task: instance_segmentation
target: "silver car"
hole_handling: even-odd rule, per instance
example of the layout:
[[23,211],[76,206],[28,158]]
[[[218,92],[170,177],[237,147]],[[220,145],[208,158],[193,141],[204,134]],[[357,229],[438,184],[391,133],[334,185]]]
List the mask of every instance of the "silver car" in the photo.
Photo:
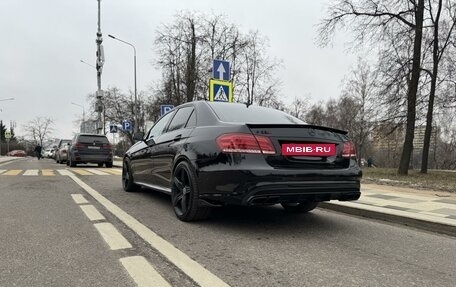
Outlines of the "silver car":
[[55,153],[55,157],[56,163],[60,163],[62,164],[67,161],[68,157],[68,144],[72,142],[71,141],[70,139],[61,139],[58,144]]

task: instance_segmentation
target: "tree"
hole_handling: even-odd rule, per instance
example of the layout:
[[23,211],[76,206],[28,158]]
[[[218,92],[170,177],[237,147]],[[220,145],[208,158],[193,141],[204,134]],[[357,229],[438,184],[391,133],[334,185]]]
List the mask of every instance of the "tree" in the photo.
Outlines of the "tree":
[[376,100],[378,96],[378,73],[370,67],[370,65],[364,60],[359,57],[357,66],[353,69],[344,84],[344,88],[342,95],[346,100],[341,102],[346,104],[340,106],[339,109],[344,111],[344,113],[348,114],[352,113],[354,120],[349,127],[347,124],[345,127],[351,131],[350,135],[354,142],[361,162],[361,158],[366,157],[367,144],[373,128],[378,118],[378,106]]
[[[132,121],[135,115],[134,108],[134,92],[130,90],[129,94],[126,94],[116,87],[108,87],[103,98],[103,103],[104,109],[103,114],[104,122],[107,123],[119,124],[126,120]],[[141,131],[144,125],[146,108],[139,108],[136,115]],[[137,92],[137,99],[138,107],[144,107],[146,94],[142,91]],[[133,133],[126,131],[118,130],[119,134],[127,139],[130,144],[133,144]],[[88,97],[92,107],[96,100],[96,95],[91,93]]]
[[[435,15],[434,14],[433,3],[429,2],[428,13],[433,27],[431,35],[430,47],[432,45],[432,70],[425,70],[429,75],[431,79],[431,84],[429,94],[428,106],[426,120],[426,125],[422,155],[421,173],[427,173],[429,153],[431,138],[433,121],[434,105],[435,101],[439,69],[439,65],[445,52],[449,45],[456,22],[456,18],[454,14],[455,4],[448,1],[444,8],[443,0],[437,0]],[[447,19],[441,19],[447,15],[442,15],[445,11],[449,14],[446,18],[450,21],[444,22]],[[441,32],[444,32],[443,38],[441,40]]]
[[421,51],[423,31],[424,0],[410,1],[384,0],[386,1],[372,0],[340,0],[334,5],[329,8],[329,17],[323,20],[320,29],[320,38],[323,44],[327,43],[330,37],[339,26],[343,26],[349,24],[355,33],[356,40],[363,42],[370,40],[381,41],[385,31],[402,32],[404,28],[413,31],[413,50],[411,74],[408,82],[407,103],[407,116],[406,131],[401,158],[398,171],[399,174],[408,174],[408,170],[413,146],[413,142],[416,114],[416,99],[417,95],[421,69]]
[[24,127],[24,129],[29,137],[32,139],[35,144],[40,144],[42,147],[44,142],[49,139],[54,129],[53,127],[54,123],[54,122],[51,118],[43,117],[38,117],[28,122]]
[[279,90],[280,82],[274,77],[274,73],[280,65],[280,61],[266,57],[267,38],[261,35],[258,31],[242,34],[236,26],[227,23],[222,15],[204,15],[185,12],[176,15],[173,23],[164,25],[157,31],[158,35],[155,42],[159,58],[156,63],[162,70],[163,79],[156,87],[154,93],[157,97],[157,101],[176,105],[198,99],[206,99],[209,76],[208,69],[212,64],[212,59],[224,59],[231,62],[231,71],[230,78],[234,85],[235,101],[242,102],[256,103],[260,105],[275,107],[281,107],[282,105],[277,96]]

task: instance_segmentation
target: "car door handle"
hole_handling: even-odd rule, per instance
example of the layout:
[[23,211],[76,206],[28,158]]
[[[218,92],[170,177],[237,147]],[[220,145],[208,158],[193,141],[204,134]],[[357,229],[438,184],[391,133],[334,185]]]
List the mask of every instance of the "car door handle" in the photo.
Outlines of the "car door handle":
[[174,139],[174,141],[179,141],[182,137],[182,135],[181,134],[177,135]]

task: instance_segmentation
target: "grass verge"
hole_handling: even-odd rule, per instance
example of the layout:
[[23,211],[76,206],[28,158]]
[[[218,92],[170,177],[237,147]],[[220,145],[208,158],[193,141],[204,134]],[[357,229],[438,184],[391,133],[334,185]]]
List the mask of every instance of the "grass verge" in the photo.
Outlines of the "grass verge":
[[409,174],[405,176],[397,174],[397,169],[379,168],[363,168],[363,177],[362,182],[407,187],[418,189],[426,189],[450,192],[456,192],[456,172],[444,171],[430,171],[426,174],[419,173],[419,170],[409,170]]

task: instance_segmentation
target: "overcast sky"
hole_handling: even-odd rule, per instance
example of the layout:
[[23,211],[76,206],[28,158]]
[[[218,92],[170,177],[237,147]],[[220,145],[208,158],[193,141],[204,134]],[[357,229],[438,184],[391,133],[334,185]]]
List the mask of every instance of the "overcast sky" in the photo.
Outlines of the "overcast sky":
[[[315,44],[316,24],[324,17],[327,1],[277,0],[252,1],[244,0],[217,1],[211,0],[170,0],[162,1],[140,0],[102,0],[101,25],[106,60],[102,77],[102,88],[116,86],[125,91],[134,87],[133,68],[133,52],[131,47],[109,38],[108,33],[134,44],[137,50],[137,76],[138,90],[145,90],[154,81],[160,79],[160,72],[151,64],[156,58],[153,47],[156,31],[162,23],[170,23],[177,12],[186,10],[225,15],[227,21],[235,24],[244,32],[257,29],[270,40],[269,55],[283,60],[283,66],[278,75],[282,82],[282,95],[288,103],[295,97],[309,95],[314,102],[340,96],[341,81],[355,63],[357,57],[346,52],[343,39],[339,36],[332,47],[320,48]],[[97,18],[97,0],[0,0],[0,117],[8,126],[10,121],[16,122],[16,135],[23,136],[23,126],[29,121],[39,116],[52,118],[55,122],[53,136],[69,138],[79,130],[75,120],[82,117],[82,108],[71,104],[73,102],[84,106],[88,113],[87,95],[96,91],[96,69],[79,62],[83,60],[95,65]],[[15,101],[1,101],[14,96]]]

